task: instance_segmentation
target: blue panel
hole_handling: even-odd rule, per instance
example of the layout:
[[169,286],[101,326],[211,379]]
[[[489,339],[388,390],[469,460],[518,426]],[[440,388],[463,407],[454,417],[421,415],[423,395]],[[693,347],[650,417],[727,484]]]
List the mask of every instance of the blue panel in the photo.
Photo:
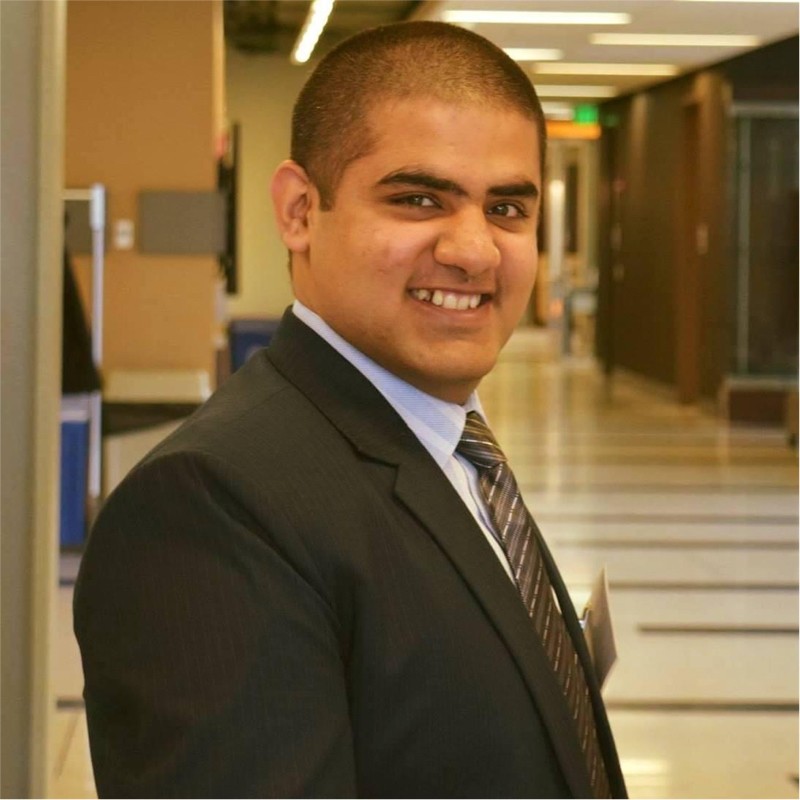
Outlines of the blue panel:
[[60,519],[60,542],[62,546],[73,547],[84,544],[86,533],[86,505],[87,493],[89,425],[88,421],[61,421],[61,496]]
[[231,321],[229,325],[229,337],[231,353],[231,371],[237,371],[255,351],[268,345],[279,324],[279,319],[240,319]]

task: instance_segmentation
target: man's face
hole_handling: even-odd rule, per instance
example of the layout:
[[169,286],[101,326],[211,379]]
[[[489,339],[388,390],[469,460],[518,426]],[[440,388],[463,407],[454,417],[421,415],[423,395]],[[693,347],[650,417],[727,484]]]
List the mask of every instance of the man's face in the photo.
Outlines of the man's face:
[[493,365],[528,303],[538,266],[536,232],[541,186],[539,143],[535,123],[515,111],[475,105],[453,105],[427,99],[412,99],[381,103],[370,115],[370,127],[378,141],[370,153],[348,165],[336,189],[332,210],[321,211],[317,189],[309,186],[303,245],[294,249],[293,280],[298,299],[321,316],[338,334],[382,366],[423,391],[450,402],[462,403]]

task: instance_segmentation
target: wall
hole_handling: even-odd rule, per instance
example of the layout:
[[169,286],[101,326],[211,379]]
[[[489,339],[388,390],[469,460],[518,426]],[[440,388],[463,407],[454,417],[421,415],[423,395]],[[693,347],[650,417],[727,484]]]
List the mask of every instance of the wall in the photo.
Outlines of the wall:
[[[118,219],[137,219],[137,193],[146,189],[211,191],[216,185],[215,145],[222,128],[224,105],[222,90],[222,9],[219,0],[177,0],[116,2],[107,0],[70,0],[68,7],[67,48],[67,93],[65,167],[67,188],[82,188],[97,182],[107,185],[109,225]],[[213,376],[217,263],[215,256],[156,256],[108,248],[105,275],[104,368],[207,368]],[[87,259],[81,259],[81,280],[84,290],[88,281]]]
[[63,147],[65,0],[44,3],[0,2],[2,70],[2,222],[0,266],[2,281],[2,497],[0,504],[2,519],[2,713],[0,717],[0,797],[47,797],[52,760],[50,728],[55,702],[50,673],[50,646],[57,581],[59,426],[62,247],[62,151]]
[[660,117],[662,111],[670,111],[675,102],[674,97],[660,97],[658,105],[649,95],[639,95],[631,100],[613,131],[615,170],[608,179],[613,185],[617,207],[614,224],[618,226],[620,245],[615,287],[614,348],[617,363],[665,381],[673,380],[670,345],[674,335],[673,290],[670,273],[674,242],[670,204],[640,201],[647,195],[670,193],[673,168],[669,155],[677,150],[669,124],[665,127]]
[[731,245],[734,222],[729,181],[731,172],[729,110],[733,99],[797,102],[797,38],[792,39],[603,105],[602,176],[598,207],[601,218],[601,267],[598,350],[608,369],[620,366],[676,387],[682,400],[715,395],[729,367],[733,326],[731,300],[735,266]]
[[294,66],[283,56],[244,54],[229,47],[226,64],[226,89],[229,120],[241,124],[241,157],[239,176],[239,293],[228,300],[228,312],[231,317],[279,316],[293,300],[288,272],[288,256],[275,227],[269,189],[272,175],[277,165],[289,155],[291,111],[298,93],[309,72],[309,68]]

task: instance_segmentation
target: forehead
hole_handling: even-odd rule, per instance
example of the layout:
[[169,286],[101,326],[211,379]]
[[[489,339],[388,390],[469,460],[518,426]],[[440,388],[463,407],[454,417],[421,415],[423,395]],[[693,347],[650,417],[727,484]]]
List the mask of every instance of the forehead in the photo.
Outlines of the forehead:
[[540,147],[538,130],[534,121],[513,108],[488,104],[454,103],[426,97],[383,100],[375,104],[367,113],[366,123],[372,145],[364,155],[353,163],[359,172],[384,170],[388,172],[410,166],[463,173],[490,180],[524,178],[540,184]]

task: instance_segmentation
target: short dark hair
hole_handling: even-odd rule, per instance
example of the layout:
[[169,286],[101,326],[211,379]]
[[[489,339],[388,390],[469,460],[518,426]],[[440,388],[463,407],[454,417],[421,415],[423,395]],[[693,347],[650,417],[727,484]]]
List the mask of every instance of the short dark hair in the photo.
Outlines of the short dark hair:
[[546,143],[545,117],[533,85],[518,64],[493,43],[468,30],[442,22],[414,21],[388,25],[361,32],[342,42],[320,61],[301,91],[293,111],[291,139],[291,158],[304,168],[319,191],[323,209],[332,207],[337,186],[347,166],[370,151],[376,138],[367,121],[370,112],[381,100],[423,96],[448,102],[477,104],[513,109],[535,122],[538,131],[541,161],[543,166]]

